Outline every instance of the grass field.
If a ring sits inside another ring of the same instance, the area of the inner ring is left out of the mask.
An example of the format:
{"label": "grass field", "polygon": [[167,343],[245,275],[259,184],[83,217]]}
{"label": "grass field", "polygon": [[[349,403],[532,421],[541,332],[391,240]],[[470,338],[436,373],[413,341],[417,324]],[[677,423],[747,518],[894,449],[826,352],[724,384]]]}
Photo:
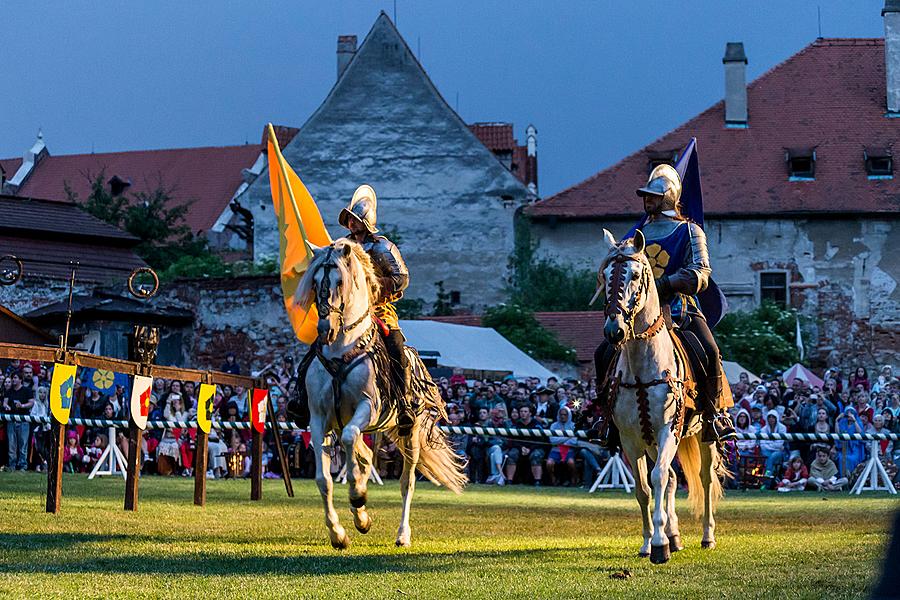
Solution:
{"label": "grass field", "polygon": [[[420,483],[412,510],[413,548],[397,549],[393,543],[400,514],[397,482],[371,487],[369,497],[376,525],[366,537],[354,531],[346,502],[346,488],[338,485],[339,511],[353,541],[349,551],[333,551],[326,539],[318,495],[311,480],[295,481],[296,499],[287,499],[280,481],[265,481],[263,501],[249,502],[249,481],[211,481],[206,509],[192,506],[192,480],[149,477],[142,479],[139,513],[122,512],[123,480],[86,480],[85,475],[65,475],[62,514],[55,516],[43,513],[46,479],[36,474],[0,473],[0,597],[126,597],[481,598],[709,597],[844,598],[867,596],[879,571],[892,512],[899,502],[882,494],[865,496],[731,492],[718,514],[718,549],[700,550],[700,525],[686,514],[686,501],[678,495],[685,548],[666,565],[655,566],[636,556],[641,536],[636,502],[624,493],[587,494],[579,490],[473,486],[460,496]],[[625,568],[632,573],[628,580],[610,577]]]}

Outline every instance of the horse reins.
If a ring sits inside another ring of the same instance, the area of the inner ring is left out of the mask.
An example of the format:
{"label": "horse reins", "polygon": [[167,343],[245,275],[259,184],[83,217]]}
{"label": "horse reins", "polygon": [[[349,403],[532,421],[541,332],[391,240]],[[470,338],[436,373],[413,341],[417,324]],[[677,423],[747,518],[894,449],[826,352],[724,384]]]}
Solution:
{"label": "horse reins", "polygon": [[640,263],[640,259],[622,254],[617,254],[613,261],[613,270],[610,284],[607,288],[607,298],[605,313],[607,317],[615,316],[621,314],[626,325],[631,333],[632,339],[643,340],[650,339],[662,331],[664,327],[664,319],[662,310],[648,328],[639,334],[634,332],[634,320],[636,316],[637,306],[641,298],[651,283],[649,276],[646,271],[642,269],[641,284],[637,291],[626,304],[625,299],[625,281],[624,277],[626,260]]}
{"label": "horse reins", "polygon": [[333,312],[338,314],[338,323],[342,331],[346,333],[354,329],[364,321],[366,317],[370,315],[372,311],[366,311],[355,321],[349,325],[345,325],[344,319],[345,302],[342,295],[340,305],[336,308],[330,304],[330,295],[331,291],[330,278],[330,272],[334,269],[339,269],[338,265],[331,261],[334,246],[329,246],[323,261],[320,267],[323,271],[322,286],[317,290],[316,307],[320,318],[326,318]]}
{"label": "horse reins", "polygon": [[[644,332],[634,333],[634,322],[641,297],[647,292],[652,282],[647,271],[642,269],[640,286],[635,294],[625,303],[625,266],[627,261],[641,262],[637,257],[618,254],[612,259],[613,267],[610,284],[607,288],[607,299],[605,313],[607,317],[622,315],[624,322],[634,340],[650,340],[665,329],[665,321],[662,310]],[[634,383],[621,382],[621,371],[611,380],[610,391],[610,409],[614,408],[619,388],[635,389],[642,437],[647,445],[653,445],[653,430],[649,413],[649,388],[666,384],[674,395],[676,415],[670,427],[678,440],[684,420],[684,381],[673,376],[667,371],[663,371],[663,377],[645,382],[636,377]]]}

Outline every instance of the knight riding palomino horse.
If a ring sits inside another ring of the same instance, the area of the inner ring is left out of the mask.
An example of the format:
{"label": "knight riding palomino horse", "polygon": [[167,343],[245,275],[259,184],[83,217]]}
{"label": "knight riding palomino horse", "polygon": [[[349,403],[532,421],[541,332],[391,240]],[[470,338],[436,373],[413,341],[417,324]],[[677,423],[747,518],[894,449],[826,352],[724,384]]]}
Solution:
{"label": "knight riding palomino horse", "polygon": [[325,521],[332,547],[343,549],[349,546],[350,540],[333,506],[333,484],[325,439],[334,433],[346,452],[350,504],[356,530],[367,534],[373,523],[367,509],[367,485],[373,464],[373,453],[363,440],[363,433],[384,432],[396,444],[404,459],[400,484],[403,502],[396,545],[408,547],[412,538],[409,519],[417,469],[432,482],[459,493],[466,484],[465,465],[448,444],[446,436],[436,425],[446,414],[443,401],[415,351],[406,349],[413,374],[412,383],[421,407],[409,436],[397,436],[397,402],[384,396],[383,390],[390,389],[390,376],[384,342],[372,314],[373,300],[379,297],[379,283],[370,258],[360,245],[342,237],[329,246],[314,250],[313,258],[298,287],[295,298],[305,306],[315,302],[319,316],[318,337],[313,347],[318,359],[311,362],[305,382],[310,412],[310,429],[316,464],[316,482],[324,501]]}
{"label": "knight riding palomino horse", "polygon": [[[672,464],[677,453],[689,485],[689,501],[695,515],[702,514],[702,548],[715,548],[715,528],[714,511],[723,494],[720,478],[726,471],[716,442],[701,442],[701,416],[687,409],[689,384],[687,361],[676,350],[676,345],[666,326],[653,277],[652,268],[644,252],[645,238],[639,229],[632,239],[618,244],[610,232],[604,230],[604,238],[610,252],[601,266],[602,280],[606,294],[606,320],[605,333],[608,339],[621,340],[621,350],[612,385],[613,419],[619,430],[623,449],[635,470],[635,495],[641,510],[644,540],[638,554],[656,564],[668,562],[671,552],[683,549],[674,505],[677,480]],[[651,474],[652,492],[647,482],[648,458],[656,463]],[[650,512],[651,497],[654,502],[652,518]]]}

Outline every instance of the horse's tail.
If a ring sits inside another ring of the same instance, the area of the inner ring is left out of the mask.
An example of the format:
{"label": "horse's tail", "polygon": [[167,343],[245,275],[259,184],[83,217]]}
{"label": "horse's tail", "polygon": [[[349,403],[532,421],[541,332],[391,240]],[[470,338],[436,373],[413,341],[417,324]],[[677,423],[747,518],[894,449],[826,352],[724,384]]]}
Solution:
{"label": "horse's tail", "polygon": [[[694,435],[682,439],[678,447],[678,456],[688,484],[688,497],[692,514],[696,517],[702,516],[704,508],[704,493],[701,475],[701,456],[698,436]],[[725,469],[724,463],[717,447],[713,446],[711,450],[712,456],[710,492],[711,500],[711,508],[714,513],[719,500],[724,497],[724,491],[721,482],[721,478]]]}
{"label": "horse's tail", "polygon": [[466,460],[454,451],[448,440],[447,434],[436,425],[441,415],[435,415],[430,411],[426,411],[425,418],[418,430],[420,453],[417,468],[423,475],[434,483],[443,486],[457,494],[461,493],[468,481],[465,471],[466,465]]}

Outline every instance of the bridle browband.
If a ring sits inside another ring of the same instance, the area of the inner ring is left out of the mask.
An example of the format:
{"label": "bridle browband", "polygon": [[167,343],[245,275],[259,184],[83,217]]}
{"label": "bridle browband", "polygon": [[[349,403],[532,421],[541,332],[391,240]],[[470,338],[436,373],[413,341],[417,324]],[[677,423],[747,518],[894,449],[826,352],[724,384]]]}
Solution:
{"label": "bridle browband", "polygon": [[634,330],[634,321],[637,311],[637,307],[642,297],[653,283],[647,270],[641,269],[641,280],[637,292],[626,302],[625,297],[625,267],[627,260],[642,264],[635,254],[631,256],[619,253],[605,262],[600,270],[604,271],[611,261],[614,264],[610,282],[607,286],[605,314],[608,318],[621,315],[633,339],[642,340],[649,339],[661,332],[664,327],[664,320],[662,311],[645,331],[636,334]]}
{"label": "bridle browband", "polygon": [[316,301],[315,301],[318,314],[320,319],[328,318],[331,313],[337,313],[338,322],[341,329],[344,333],[350,332],[363,322],[370,314],[370,310],[366,311],[355,321],[349,325],[345,325],[344,320],[345,302],[342,294],[340,305],[336,308],[330,304],[330,295],[331,291],[330,276],[331,270],[339,268],[338,264],[332,261],[332,257],[334,246],[328,246],[326,254],[320,267],[323,271],[322,285],[317,287]]}

